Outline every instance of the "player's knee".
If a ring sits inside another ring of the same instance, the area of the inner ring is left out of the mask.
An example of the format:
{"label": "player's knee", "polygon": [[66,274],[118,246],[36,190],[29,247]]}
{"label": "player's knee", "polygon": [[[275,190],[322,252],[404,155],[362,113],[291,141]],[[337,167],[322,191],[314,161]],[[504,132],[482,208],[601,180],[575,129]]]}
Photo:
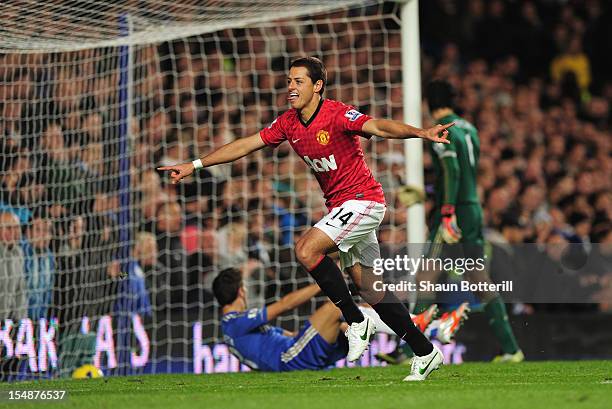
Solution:
{"label": "player's knee", "polygon": [[307,242],[303,240],[299,240],[296,244],[295,249],[295,254],[297,259],[305,268],[309,269],[313,268],[317,258],[316,254],[310,249]]}

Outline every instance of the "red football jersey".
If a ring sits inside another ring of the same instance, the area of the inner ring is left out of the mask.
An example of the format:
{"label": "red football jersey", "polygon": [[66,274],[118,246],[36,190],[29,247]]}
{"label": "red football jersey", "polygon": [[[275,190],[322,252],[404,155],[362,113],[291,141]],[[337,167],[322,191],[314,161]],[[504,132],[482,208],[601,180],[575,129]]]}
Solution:
{"label": "red football jersey", "polygon": [[385,204],[385,200],[382,187],[374,178],[365,161],[359,138],[363,124],[372,117],[361,113],[354,108],[334,100],[322,99],[310,120],[305,124],[296,109],[290,109],[278,117],[271,125],[260,132],[260,136],[266,145],[275,147],[287,139],[293,149],[313,171],[322,189],[328,210],[336,207],[349,200],[369,200]]}

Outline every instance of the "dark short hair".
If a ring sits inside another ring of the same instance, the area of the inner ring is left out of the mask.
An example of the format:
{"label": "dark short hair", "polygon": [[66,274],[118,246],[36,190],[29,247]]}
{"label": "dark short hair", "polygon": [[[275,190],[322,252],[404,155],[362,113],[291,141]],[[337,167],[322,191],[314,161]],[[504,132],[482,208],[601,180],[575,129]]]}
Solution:
{"label": "dark short hair", "polygon": [[323,84],[319,94],[322,95],[324,91],[327,80],[327,72],[325,66],[321,60],[315,57],[303,57],[295,60],[291,63],[290,68],[297,67],[303,67],[308,70],[308,74],[311,79],[313,84],[320,80],[321,80]]}
{"label": "dark short hair", "polygon": [[429,108],[432,112],[437,109],[446,108],[454,108],[455,91],[450,83],[444,80],[434,80],[429,83],[426,89],[426,96]]}
{"label": "dark short hair", "polygon": [[233,302],[238,296],[238,291],[242,286],[242,275],[240,271],[234,268],[228,268],[220,272],[214,280],[212,286],[213,294],[221,306],[224,306]]}

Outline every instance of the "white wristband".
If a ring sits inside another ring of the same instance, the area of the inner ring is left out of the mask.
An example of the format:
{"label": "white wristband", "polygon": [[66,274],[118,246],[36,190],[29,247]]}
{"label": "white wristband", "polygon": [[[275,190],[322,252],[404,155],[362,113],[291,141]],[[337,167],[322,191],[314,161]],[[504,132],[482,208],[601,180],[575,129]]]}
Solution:
{"label": "white wristband", "polygon": [[199,169],[203,168],[203,164],[201,160],[202,159],[198,159],[191,162],[196,170]]}

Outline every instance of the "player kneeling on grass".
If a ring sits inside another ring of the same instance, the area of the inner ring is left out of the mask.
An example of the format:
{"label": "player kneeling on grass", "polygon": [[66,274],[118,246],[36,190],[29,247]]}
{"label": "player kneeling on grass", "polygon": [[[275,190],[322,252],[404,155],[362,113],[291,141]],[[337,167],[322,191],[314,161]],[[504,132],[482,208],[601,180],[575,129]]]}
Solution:
{"label": "player kneeling on grass", "polygon": [[[240,271],[233,269],[225,269],[213,281],[213,292],[222,308],[223,317],[221,325],[225,341],[233,354],[251,368],[264,371],[316,370],[330,367],[337,361],[346,357],[349,349],[348,341],[344,334],[349,325],[342,320],[342,313],[333,303],[328,302],[315,311],[297,334],[269,325],[269,321],[309,301],[321,291],[318,285],[313,284],[288,294],[276,302],[262,308],[247,309],[247,296]],[[443,342],[448,342],[459,328],[461,320],[456,322],[452,319],[433,321],[436,309],[432,307],[422,314],[413,318],[413,322],[425,332]],[[404,380],[424,380],[431,371],[438,368],[443,362],[434,358],[426,369],[414,367],[413,372]],[[371,319],[378,331],[390,334],[395,334],[380,318],[372,308],[360,306],[362,313]]]}

